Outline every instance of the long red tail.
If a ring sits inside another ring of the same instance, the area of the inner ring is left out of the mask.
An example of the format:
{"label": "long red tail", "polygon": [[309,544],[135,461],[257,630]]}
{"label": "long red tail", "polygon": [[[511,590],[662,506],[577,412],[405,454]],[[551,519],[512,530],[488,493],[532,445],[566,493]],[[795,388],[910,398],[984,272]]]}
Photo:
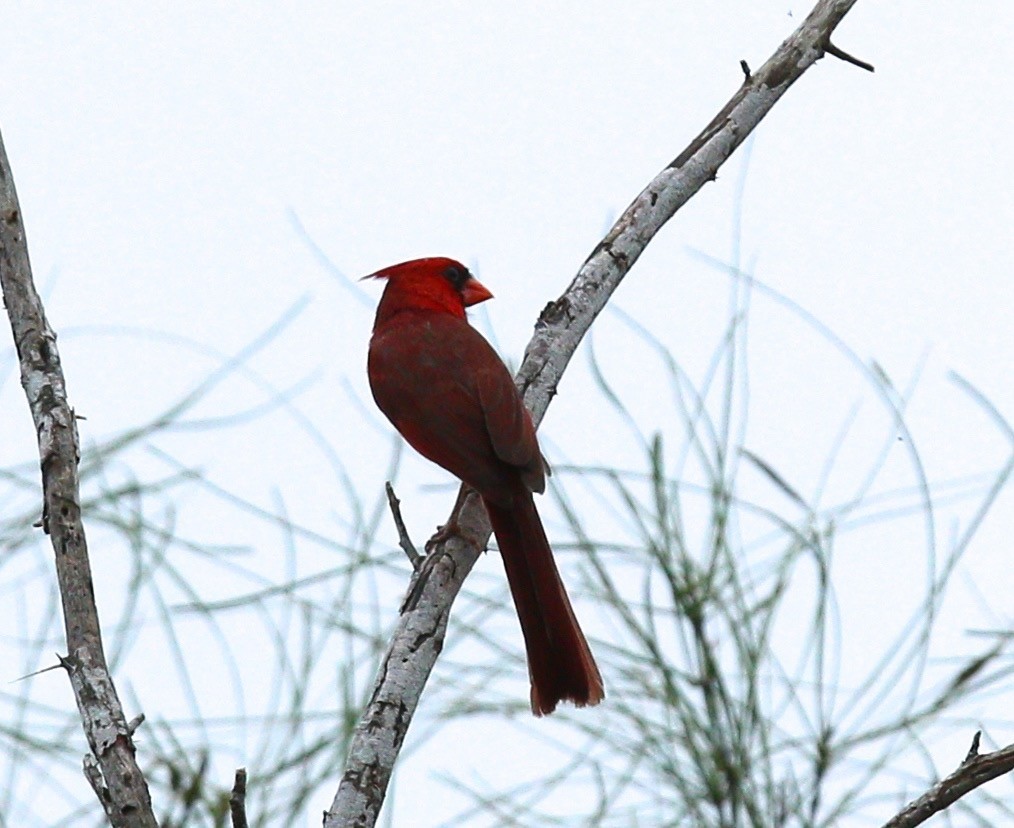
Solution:
{"label": "long red tail", "polygon": [[600,673],[574,613],[557,568],[531,493],[525,490],[516,495],[514,507],[506,509],[484,500],[503,558],[507,577],[519,618],[526,646],[531,685],[531,704],[534,715],[539,716],[552,712],[561,700],[569,700],[578,706],[595,705],[604,698],[604,688]]}

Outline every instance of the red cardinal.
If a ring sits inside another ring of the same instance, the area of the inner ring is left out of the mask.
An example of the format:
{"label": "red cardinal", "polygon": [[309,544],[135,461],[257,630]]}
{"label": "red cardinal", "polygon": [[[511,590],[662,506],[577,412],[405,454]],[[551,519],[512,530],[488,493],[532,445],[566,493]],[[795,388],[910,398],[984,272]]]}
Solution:
{"label": "red cardinal", "polygon": [[449,258],[427,258],[401,263],[370,275],[388,280],[377,313],[369,350],[368,375],[375,402],[410,445],[423,455],[455,475],[481,495],[498,542],[526,645],[530,677],[532,710],[537,717],[553,711],[562,699],[580,706],[597,704],[605,697],[601,676],[568,599],[533,499],[533,492],[544,492],[546,470],[530,416],[505,365],[484,338],[467,323],[465,308],[493,297],[461,264]]}

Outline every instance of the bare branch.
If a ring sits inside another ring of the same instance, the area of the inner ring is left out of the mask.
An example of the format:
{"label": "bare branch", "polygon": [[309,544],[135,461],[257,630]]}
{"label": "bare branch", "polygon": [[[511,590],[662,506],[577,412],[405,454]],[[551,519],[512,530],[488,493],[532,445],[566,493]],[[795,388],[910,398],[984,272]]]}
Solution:
{"label": "bare branch", "polygon": [[910,803],[900,812],[885,824],[883,828],[910,828],[921,824],[935,814],[947,808],[963,796],[985,783],[1014,770],[1014,744],[991,753],[978,754],[978,744],[981,733],[977,733],[967,757],[954,772],[936,784],[922,796]]}
{"label": "bare branch", "polygon": [[[821,0],[801,25],[756,73],[750,75],[732,98],[690,145],[649,183],[587,259],[564,295],[544,308],[516,379],[536,424],[540,422],[569,361],[587,330],[655,234],[704,184],[715,179],[718,170],[793,83],[824,54],[833,31],[856,0]],[[453,535],[436,544],[432,554],[441,554],[429,571],[428,581],[419,587],[417,570],[409,589],[418,599],[403,613],[380,670],[375,689],[352,738],[346,768],[330,810],[325,815],[324,828],[352,825],[368,828],[375,824],[400,747],[430,672],[441,649],[451,605],[484,544],[470,544]],[[490,527],[479,498],[469,498],[456,519],[468,538],[489,538]]]}
{"label": "bare branch", "polygon": [[79,446],[75,415],[67,400],[64,377],[56,345],[56,334],[50,326],[33,282],[24,230],[13,178],[0,136],[0,284],[20,364],[21,378],[38,436],[43,492],[42,528],[51,537],[63,607],[68,655],[59,659],[69,675],[91,752],[85,759],[85,773],[113,826],[157,826],[146,782],[135,760],[135,746],[105,660],[80,507],[78,470]]}

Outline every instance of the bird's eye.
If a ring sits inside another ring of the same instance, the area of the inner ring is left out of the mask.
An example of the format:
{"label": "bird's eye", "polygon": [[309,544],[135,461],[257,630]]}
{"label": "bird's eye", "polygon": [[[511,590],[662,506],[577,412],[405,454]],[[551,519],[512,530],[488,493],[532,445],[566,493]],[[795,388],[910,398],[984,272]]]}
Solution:
{"label": "bird's eye", "polygon": [[445,276],[455,289],[460,292],[471,277],[469,271],[465,268],[459,265],[449,265],[444,271]]}

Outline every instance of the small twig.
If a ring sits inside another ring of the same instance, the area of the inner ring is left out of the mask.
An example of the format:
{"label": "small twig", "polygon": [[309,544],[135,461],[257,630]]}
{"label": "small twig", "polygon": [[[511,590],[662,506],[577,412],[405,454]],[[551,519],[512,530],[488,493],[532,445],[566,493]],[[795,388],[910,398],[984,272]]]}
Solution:
{"label": "small twig", "polygon": [[232,825],[233,828],[247,828],[248,825],[245,808],[245,802],[247,787],[247,773],[245,768],[238,768],[235,773],[235,779],[230,798],[230,809]]}
{"label": "small twig", "polygon": [[399,544],[409,560],[414,570],[418,571],[424,558],[417,551],[410,538],[400,510],[400,501],[397,497],[390,482],[386,482],[385,487],[389,505],[399,537]]}
{"label": "small twig", "polygon": [[750,68],[746,60],[740,60],[740,67],[744,74],[745,78],[745,82],[749,82],[752,76]]}
{"label": "small twig", "polygon": [[62,658],[58,655],[59,663],[33,672],[20,677],[11,681],[10,683],[17,683],[53,670],[62,669],[60,668],[66,669],[66,665],[62,662]]}
{"label": "small twig", "polygon": [[980,730],[974,734],[972,742],[968,752],[965,757],[962,763],[963,766],[967,764],[978,757],[982,731]]}
{"label": "small twig", "polygon": [[128,732],[132,738],[140,726],[145,721],[146,717],[143,712],[129,721],[127,725]]}
{"label": "small twig", "polygon": [[924,795],[913,801],[883,826],[883,828],[912,828],[921,824],[937,813],[944,810],[966,794],[989,781],[1014,770],[1014,744],[991,753],[979,754],[978,750],[981,732],[977,732],[967,756],[955,771],[932,787]]}
{"label": "small twig", "polygon": [[824,47],[825,52],[843,61],[851,64],[870,72],[875,72],[874,66],[853,56],[836,46],[828,39]]}

